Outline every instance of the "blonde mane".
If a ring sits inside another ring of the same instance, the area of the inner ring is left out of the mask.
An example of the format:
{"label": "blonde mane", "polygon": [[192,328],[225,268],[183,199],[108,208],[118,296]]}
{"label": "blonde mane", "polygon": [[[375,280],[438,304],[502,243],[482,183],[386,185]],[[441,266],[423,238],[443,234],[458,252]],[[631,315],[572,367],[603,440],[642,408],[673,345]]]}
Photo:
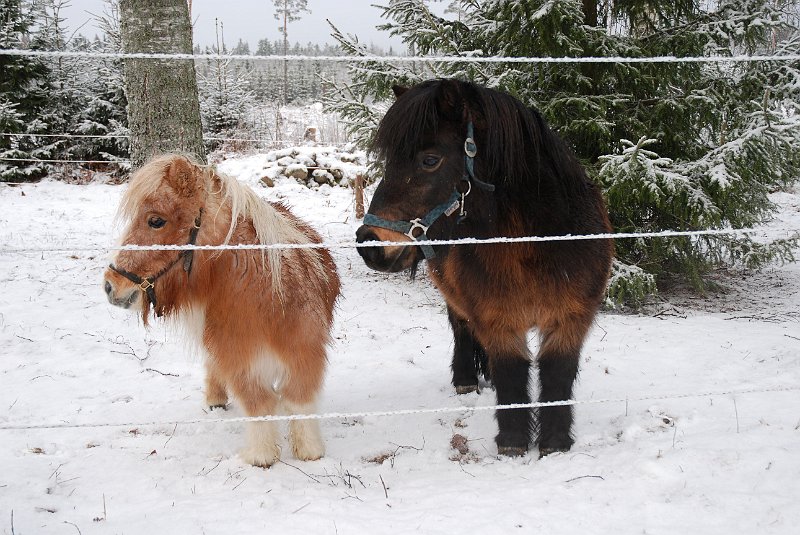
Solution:
{"label": "blonde mane", "polygon": [[[222,244],[227,244],[240,220],[250,220],[253,226],[259,243],[265,245],[281,243],[303,244],[312,242],[292,218],[286,216],[277,210],[268,202],[257,195],[253,189],[234,178],[217,171],[213,165],[205,168],[207,179],[207,187],[210,188],[210,181],[215,177],[221,181],[223,187],[221,207],[227,203],[231,211],[231,224]],[[290,254],[290,249],[261,249],[262,259],[266,259],[271,269],[273,286],[279,296],[283,296],[280,278],[281,270],[281,260]],[[324,273],[322,262],[316,249],[295,249],[294,254],[308,255],[313,261],[319,273]]]}

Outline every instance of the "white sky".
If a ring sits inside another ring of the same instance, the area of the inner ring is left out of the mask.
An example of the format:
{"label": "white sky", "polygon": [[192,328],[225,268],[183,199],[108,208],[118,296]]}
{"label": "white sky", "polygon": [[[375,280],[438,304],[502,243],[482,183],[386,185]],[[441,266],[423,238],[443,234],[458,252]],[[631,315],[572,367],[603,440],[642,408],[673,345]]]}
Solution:
{"label": "white sky", "polygon": [[[373,43],[388,49],[391,44],[397,53],[406,49],[399,39],[391,39],[387,33],[376,30],[375,26],[385,22],[381,17],[382,11],[372,5],[384,3],[379,0],[308,0],[309,13],[304,13],[301,20],[289,25],[289,42],[312,43],[334,43],[326,19],[330,19],[342,32],[358,35],[360,42]],[[223,24],[226,44],[232,48],[241,38],[249,42],[251,51],[255,51],[258,41],[266,37],[273,41],[279,39],[278,22],[273,18],[274,6],[271,0],[193,0],[192,19],[195,27],[194,42],[202,46],[211,45],[215,39],[215,18],[220,19]],[[63,11],[68,25],[72,30],[84,24],[80,32],[89,37],[98,32],[92,22],[92,14],[103,13],[104,0],[72,0],[70,7]]]}

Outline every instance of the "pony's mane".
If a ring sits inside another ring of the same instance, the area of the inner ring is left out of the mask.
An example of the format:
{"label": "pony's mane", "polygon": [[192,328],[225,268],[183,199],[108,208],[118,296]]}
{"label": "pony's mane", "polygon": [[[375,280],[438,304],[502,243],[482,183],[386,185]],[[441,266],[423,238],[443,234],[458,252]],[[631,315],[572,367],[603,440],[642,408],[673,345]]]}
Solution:
{"label": "pony's mane", "polygon": [[[231,218],[227,232],[222,242],[223,245],[229,244],[238,224],[244,220],[252,223],[258,242],[265,245],[280,243],[308,243],[312,241],[299,226],[294,218],[282,214],[268,202],[257,195],[253,189],[230,176],[220,172],[213,166],[205,166],[184,155],[166,154],[152,159],[134,173],[122,198],[116,219],[132,219],[135,215],[139,205],[148,197],[155,194],[169,167],[176,158],[185,158],[199,171],[194,175],[204,183],[197,189],[206,195],[206,204],[210,207],[217,207],[206,215],[212,221],[226,205],[230,208]],[[281,260],[287,254],[285,249],[261,249],[262,259],[268,263],[272,276],[272,285],[278,295],[282,297],[281,272]],[[314,249],[300,249],[295,252],[308,256],[320,273],[325,273],[319,253]],[[213,184],[215,178],[220,182],[221,188]]]}
{"label": "pony's mane", "polygon": [[[577,160],[558,136],[553,133],[536,110],[527,107],[513,96],[468,82],[456,80],[431,80],[410,88],[395,101],[382,119],[370,149],[389,163],[412,159],[427,141],[423,134],[428,133],[435,137],[442,123],[458,124],[466,138],[466,126],[470,119],[474,122],[478,153],[476,160],[485,170],[480,179],[489,183],[528,188],[543,178],[543,174],[552,175],[559,188],[583,187],[585,176]],[[544,169],[545,162],[554,158],[569,167],[560,169]]]}
{"label": "pony's mane", "polygon": [[[310,243],[311,239],[306,235],[293,218],[287,217],[278,211],[269,203],[257,195],[253,189],[234,178],[222,173],[212,167],[207,169],[207,174],[209,181],[214,175],[221,181],[223,188],[222,195],[224,200],[220,205],[229,204],[231,212],[231,222],[228,232],[223,241],[227,245],[240,219],[251,221],[260,244],[292,243],[297,244]],[[274,287],[280,291],[280,264],[286,250],[280,249],[267,249],[262,251],[271,268]],[[318,252],[314,249],[297,249],[296,253],[312,255],[319,269],[323,271]]]}
{"label": "pony's mane", "polygon": [[169,154],[164,154],[148,161],[132,175],[124,192],[116,216],[116,221],[133,219],[139,207],[144,200],[154,194],[161,183],[165,173],[174,160],[175,155]]}

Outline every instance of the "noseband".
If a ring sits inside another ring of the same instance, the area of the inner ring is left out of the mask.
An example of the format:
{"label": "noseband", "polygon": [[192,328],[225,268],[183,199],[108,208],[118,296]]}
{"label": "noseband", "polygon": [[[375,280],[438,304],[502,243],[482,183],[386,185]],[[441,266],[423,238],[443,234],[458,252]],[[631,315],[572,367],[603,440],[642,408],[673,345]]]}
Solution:
{"label": "noseband", "polygon": [[[178,255],[177,258],[167,265],[154,275],[147,277],[142,277],[131,272],[116,267],[112,262],[108,268],[139,286],[142,291],[145,292],[157,316],[163,316],[158,310],[154,284],[157,280],[168,272],[183,259],[183,270],[189,275],[191,271],[193,262],[194,250],[192,249],[182,250]],[[194,221],[194,225],[190,232],[187,245],[195,245],[198,233],[200,228],[203,209],[201,208],[198,215]]]}
{"label": "noseband", "polygon": [[[427,232],[430,226],[443,215],[448,217],[460,208],[458,222],[459,224],[468,216],[465,207],[465,198],[471,191],[473,183],[481,189],[491,192],[495,191],[495,186],[477,179],[474,173],[474,159],[477,153],[477,147],[474,140],[474,129],[472,121],[469,121],[467,127],[467,136],[464,143],[465,161],[465,169],[461,180],[466,183],[466,190],[460,193],[457,188],[447,201],[435,207],[422,218],[416,218],[409,221],[390,221],[368,213],[362,222],[366,225],[382,228],[402,233],[415,241],[428,241]],[[432,246],[428,244],[419,245],[427,261],[436,256]]]}

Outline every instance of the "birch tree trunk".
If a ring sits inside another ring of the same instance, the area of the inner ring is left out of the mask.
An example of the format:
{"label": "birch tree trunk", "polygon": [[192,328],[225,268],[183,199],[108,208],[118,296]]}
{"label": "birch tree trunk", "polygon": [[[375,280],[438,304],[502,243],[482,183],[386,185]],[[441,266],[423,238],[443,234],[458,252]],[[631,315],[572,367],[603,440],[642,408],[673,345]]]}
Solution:
{"label": "birch tree trunk", "polygon": [[[130,145],[132,166],[135,170],[154,155],[176,151],[190,155],[202,163],[206,163],[202,132],[196,74],[193,60],[125,59],[124,64],[125,89],[128,101],[128,118],[131,138]],[[124,53],[192,53],[192,32],[187,0],[120,0],[121,33]]]}

